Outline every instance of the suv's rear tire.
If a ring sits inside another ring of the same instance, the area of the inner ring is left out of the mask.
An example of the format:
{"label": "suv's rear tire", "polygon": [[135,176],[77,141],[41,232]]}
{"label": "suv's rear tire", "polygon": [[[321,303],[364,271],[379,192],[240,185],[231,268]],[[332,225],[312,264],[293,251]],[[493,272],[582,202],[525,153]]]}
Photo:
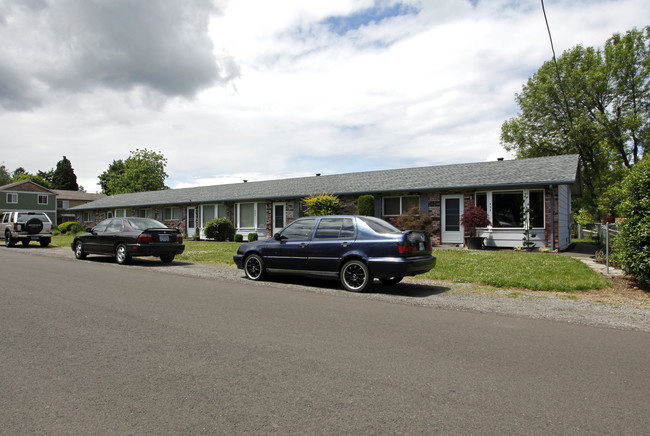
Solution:
{"label": "suv's rear tire", "polygon": [[51,241],[50,239],[46,238],[41,238],[39,242],[41,247],[48,247]]}
{"label": "suv's rear tire", "polygon": [[8,229],[5,233],[5,246],[7,247],[11,247],[15,246],[16,242],[16,241],[13,237],[12,239],[11,233]]}

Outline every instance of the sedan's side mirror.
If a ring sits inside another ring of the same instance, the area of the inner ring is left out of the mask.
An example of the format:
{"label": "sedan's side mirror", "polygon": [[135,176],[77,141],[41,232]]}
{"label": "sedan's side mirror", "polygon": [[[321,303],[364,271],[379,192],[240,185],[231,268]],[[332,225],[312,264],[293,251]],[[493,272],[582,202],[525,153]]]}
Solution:
{"label": "sedan's side mirror", "polygon": [[274,239],[278,241],[283,241],[281,240],[287,239],[287,238],[283,236],[279,233],[275,233],[274,235]]}
{"label": "sedan's side mirror", "polygon": [[94,233],[93,229],[91,228],[86,228],[86,230],[85,228],[86,232],[90,233]]}

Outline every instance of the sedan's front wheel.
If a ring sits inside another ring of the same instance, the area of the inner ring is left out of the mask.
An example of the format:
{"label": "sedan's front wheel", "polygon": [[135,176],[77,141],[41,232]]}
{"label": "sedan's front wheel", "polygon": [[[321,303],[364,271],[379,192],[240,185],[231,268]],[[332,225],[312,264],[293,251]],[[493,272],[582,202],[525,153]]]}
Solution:
{"label": "sedan's front wheel", "polygon": [[87,255],[83,249],[83,245],[81,241],[79,241],[75,244],[75,248],[74,255],[75,253],[75,258],[81,260],[81,259],[85,259]]}
{"label": "sedan's front wheel", "polygon": [[170,263],[174,260],[175,256],[176,255],[164,255],[160,257],[162,263],[166,264]]}
{"label": "sedan's front wheel", "polygon": [[244,266],[244,270],[247,277],[248,278],[255,281],[258,281],[263,279],[265,275],[265,268],[263,259],[258,254],[252,254],[245,259]]}
{"label": "sedan's front wheel", "polygon": [[340,272],[340,279],[345,289],[351,292],[361,292],[367,288],[372,282],[372,277],[367,266],[361,260],[352,260],[346,263],[345,263]]}
{"label": "sedan's front wheel", "polygon": [[117,246],[115,253],[115,258],[118,264],[122,265],[128,263],[130,259],[130,255],[128,253],[125,244],[121,244]]}

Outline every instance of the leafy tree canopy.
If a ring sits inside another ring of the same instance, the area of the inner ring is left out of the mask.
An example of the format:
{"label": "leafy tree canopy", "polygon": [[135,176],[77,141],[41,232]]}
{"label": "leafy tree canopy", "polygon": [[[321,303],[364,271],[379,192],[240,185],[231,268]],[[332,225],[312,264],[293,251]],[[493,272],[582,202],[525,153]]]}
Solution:
{"label": "leafy tree canopy", "polygon": [[2,186],[8,184],[12,182],[12,177],[11,175],[6,168],[4,164],[0,165],[0,186]]}
{"label": "leafy tree canopy", "polygon": [[145,149],[137,149],[131,152],[131,156],[124,161],[120,160],[114,161],[105,172],[98,176],[103,193],[110,195],[128,193],[160,190],[169,188],[164,183],[168,175],[164,172],[167,161],[163,154],[158,153]]}
{"label": "leafy tree canopy", "polygon": [[587,207],[602,214],[613,214],[615,205],[620,202],[620,190],[610,192],[611,186],[618,186],[628,170],[641,160],[650,137],[650,25],[642,30],[633,29],[624,35],[614,34],[606,43],[603,49],[577,46],[563,53],[556,62],[548,61],[531,77],[516,98],[521,113],[502,125],[501,142],[506,150],[515,152],[518,158],[578,153],[581,157],[585,195],[583,201]]}

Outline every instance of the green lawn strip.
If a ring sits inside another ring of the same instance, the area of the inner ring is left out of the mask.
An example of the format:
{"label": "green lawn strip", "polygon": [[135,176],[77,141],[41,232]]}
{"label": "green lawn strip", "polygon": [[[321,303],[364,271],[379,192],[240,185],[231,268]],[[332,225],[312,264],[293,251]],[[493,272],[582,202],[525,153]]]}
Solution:
{"label": "green lawn strip", "polygon": [[[531,290],[568,292],[593,289],[600,289],[610,286],[610,281],[596,273],[577,259],[545,253],[525,253],[509,251],[457,250],[434,249],[433,255],[437,257],[436,267],[429,272],[418,277],[436,280],[465,283],[478,283],[497,287],[530,289]],[[213,263],[234,265],[232,257],[240,243],[185,240],[185,252],[175,258],[179,261]],[[73,238],[72,236],[56,236],[51,239],[53,245],[69,248]]]}
{"label": "green lawn strip", "polygon": [[506,251],[450,250],[435,249],[433,255],[437,257],[437,263],[435,268],[423,276],[435,280],[470,283],[480,283],[497,287],[520,288],[535,290],[568,292],[593,289],[601,289],[609,286],[611,282],[596,273],[579,260],[568,257],[542,253],[521,253]]}

